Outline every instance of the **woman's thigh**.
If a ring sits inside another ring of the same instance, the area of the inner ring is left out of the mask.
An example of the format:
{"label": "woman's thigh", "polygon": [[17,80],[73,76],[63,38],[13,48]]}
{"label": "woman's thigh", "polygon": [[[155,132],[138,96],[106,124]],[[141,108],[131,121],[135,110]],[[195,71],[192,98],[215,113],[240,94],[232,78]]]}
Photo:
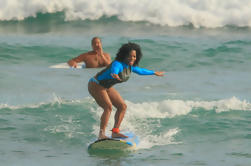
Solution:
{"label": "woman's thigh", "polygon": [[104,109],[112,109],[112,101],[111,101],[106,89],[99,85],[94,82],[89,82],[88,87],[89,92],[93,97],[96,101],[99,106],[100,106]]}
{"label": "woman's thigh", "polygon": [[108,89],[107,92],[110,99],[113,105],[117,108],[122,107],[126,107],[125,101],[123,99],[119,93],[115,88],[112,87]]}

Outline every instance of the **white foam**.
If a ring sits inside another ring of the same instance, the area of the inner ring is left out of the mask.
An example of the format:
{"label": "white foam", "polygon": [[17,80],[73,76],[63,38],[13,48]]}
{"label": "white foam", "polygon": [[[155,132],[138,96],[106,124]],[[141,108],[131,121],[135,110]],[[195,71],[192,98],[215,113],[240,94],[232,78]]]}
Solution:
{"label": "white foam", "polygon": [[245,100],[242,101],[235,97],[232,97],[232,98],[214,101],[196,101],[186,100],[188,101],[180,100],[164,100],[159,102],[137,103],[133,103],[129,101],[127,101],[128,109],[128,113],[132,112],[134,116],[138,116],[142,118],[171,118],[175,116],[184,115],[188,114],[189,113],[194,109],[198,108],[202,108],[206,110],[214,110],[218,113],[225,111],[238,110],[243,111],[251,111],[251,103],[250,103]]}
{"label": "white foam", "polygon": [[65,20],[75,20],[80,19],[82,20],[89,19],[93,20],[98,19],[103,16],[116,16],[123,21],[147,21],[151,23],[163,25],[176,26],[186,25],[192,23],[196,28],[201,26],[214,28],[215,27],[221,27],[226,25],[247,26],[251,26],[251,1],[249,0],[204,0],[156,0],[152,1],[132,0],[125,1],[107,0],[94,0],[90,1],[86,0],[21,0],[18,1],[14,0],[0,0],[0,20],[22,20],[30,16],[35,17],[38,12],[47,13],[53,13],[63,11],[65,12]]}
{"label": "white foam", "polygon": [[174,137],[180,130],[177,128],[172,128],[174,129],[169,129],[169,130],[165,132],[160,134],[161,135],[142,135],[140,139],[140,142],[138,148],[141,149],[146,149],[150,148],[154,146],[161,145],[175,144],[179,144],[181,142],[176,142],[174,138]]}
{"label": "white foam", "polygon": [[[80,103],[83,101],[79,100],[65,100],[60,97],[61,96],[56,95],[56,93],[52,93],[52,96],[49,101],[45,102],[41,102],[36,104],[28,104],[14,105],[10,105],[5,103],[1,103],[0,105],[0,109],[7,108],[14,110],[18,109],[29,108],[38,108],[44,105],[52,104],[50,105],[59,104],[57,105],[64,104],[76,103]],[[93,99],[89,97],[85,97],[87,98],[82,99],[87,101],[89,102],[93,102]]]}
{"label": "white foam", "polygon": [[[200,108],[204,109],[206,111],[214,110],[218,113],[230,111],[251,111],[251,103],[245,100],[241,100],[233,96],[232,98],[220,100],[212,101],[173,100],[167,100],[151,102],[135,103],[130,101],[126,101],[128,108],[124,119],[120,129],[123,131],[130,131],[136,133],[140,138],[140,143],[139,148],[150,148],[157,145],[162,145],[175,144],[179,143],[174,139],[176,135],[180,132],[180,128],[169,128],[163,129],[163,126],[161,126],[161,119],[168,118],[173,118],[177,116],[188,115],[193,109]],[[65,133],[68,138],[72,138],[74,133],[77,133],[79,126],[74,126],[72,115],[66,118],[59,116],[57,116],[63,124],[56,126],[49,126],[44,130],[54,133]],[[77,101],[66,101],[61,98],[54,93],[52,95],[52,101],[46,104],[63,104],[82,103],[83,101],[75,100]],[[47,103],[42,103],[38,104],[15,106],[10,106],[7,104],[0,104],[0,109],[5,108],[15,109],[24,108],[36,108]],[[95,119],[99,120],[103,110],[95,104],[92,104],[91,111],[96,118]],[[112,129],[114,122],[114,117],[115,111],[113,111],[108,124],[106,133],[107,135],[111,134],[110,129]],[[93,126],[93,134],[97,135],[99,130],[99,122]],[[89,97],[84,99],[84,102],[95,103],[93,99]],[[155,130],[161,127],[161,130],[157,132]]]}
{"label": "white foam", "polygon": [[[230,97],[232,98],[213,101],[203,101],[181,100],[165,100],[157,102],[152,102],[134,103],[130,101],[126,101],[128,108],[127,114],[133,113],[133,115],[138,117],[145,118],[167,118],[167,117],[171,118],[175,116],[184,115],[190,113],[192,109],[198,108],[202,108],[206,110],[215,110],[217,113],[230,111],[234,110],[241,111],[251,111],[251,103],[245,100],[241,100],[235,97]],[[87,97],[81,100],[65,100],[58,96],[54,93],[52,93],[52,97],[50,101],[46,102],[42,102],[37,104],[19,105],[9,105],[5,103],[0,103],[0,109],[5,108],[15,109],[28,108],[37,108],[42,105],[49,104],[63,104],[76,103],[80,103],[87,100],[89,104],[94,102],[93,98]],[[102,112],[101,108],[97,108],[100,109],[98,112]],[[92,112],[96,112],[98,111],[93,109]]]}
{"label": "white foam", "polygon": [[[235,97],[216,101],[195,101],[187,100],[189,101],[177,100],[165,100],[158,102],[154,102],[134,103],[126,100],[127,106],[127,111],[125,117],[121,126],[121,131],[130,131],[136,133],[140,138],[140,143],[139,148],[150,148],[157,145],[161,145],[176,144],[180,142],[175,141],[174,137],[179,133],[180,129],[178,128],[167,129],[164,131],[160,131],[156,133],[155,130],[162,127],[160,123],[160,119],[168,118],[172,118],[176,116],[187,115],[193,110],[191,109],[202,108],[205,110],[214,110],[218,113],[225,111],[229,111],[233,110],[238,111],[251,111],[251,103],[246,101],[242,101]],[[112,129],[114,122],[114,117],[115,111],[113,111],[109,120],[106,133],[107,135],[111,134],[110,129]],[[100,107],[91,109],[98,120],[103,112],[103,111]],[[93,134],[97,135],[99,130],[99,124],[95,124],[92,129],[94,129]]]}

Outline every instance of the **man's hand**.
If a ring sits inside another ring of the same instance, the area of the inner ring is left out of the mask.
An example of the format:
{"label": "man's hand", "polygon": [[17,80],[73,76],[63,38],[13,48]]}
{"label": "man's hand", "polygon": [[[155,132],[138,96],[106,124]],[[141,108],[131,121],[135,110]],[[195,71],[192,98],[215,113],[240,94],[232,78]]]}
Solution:
{"label": "man's hand", "polygon": [[99,56],[103,56],[103,49],[101,43],[97,48],[97,50],[96,51]]}
{"label": "man's hand", "polygon": [[77,62],[73,60],[69,60],[71,61],[68,61],[68,64],[70,67],[77,68]]}

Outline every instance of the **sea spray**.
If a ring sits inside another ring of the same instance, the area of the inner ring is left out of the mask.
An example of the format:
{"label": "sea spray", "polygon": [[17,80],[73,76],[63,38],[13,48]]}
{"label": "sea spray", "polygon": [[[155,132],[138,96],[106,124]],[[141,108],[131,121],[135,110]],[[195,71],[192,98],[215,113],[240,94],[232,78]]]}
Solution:
{"label": "sea spray", "polygon": [[237,1],[233,0],[224,0],[220,1],[212,0],[187,0],[189,1],[181,0],[177,1],[169,0],[160,0],[150,1],[132,0],[126,1],[106,0],[102,1],[96,0],[91,1],[83,0],[77,0],[73,1],[69,0],[65,0],[61,1],[57,0],[43,0],[38,1],[26,0],[21,0],[17,1],[11,0],[1,0],[0,11],[0,20],[23,20],[28,17],[36,17],[37,13],[48,13],[65,12],[65,21],[80,20],[84,20],[88,19],[92,20],[96,20],[104,16],[107,17],[115,16],[124,21],[146,21],[150,23],[163,25],[176,26],[180,26],[192,24],[195,27],[207,27],[209,28],[222,27],[226,25],[233,25],[241,27],[246,26],[251,26],[251,10],[250,12],[251,2],[248,0]]}

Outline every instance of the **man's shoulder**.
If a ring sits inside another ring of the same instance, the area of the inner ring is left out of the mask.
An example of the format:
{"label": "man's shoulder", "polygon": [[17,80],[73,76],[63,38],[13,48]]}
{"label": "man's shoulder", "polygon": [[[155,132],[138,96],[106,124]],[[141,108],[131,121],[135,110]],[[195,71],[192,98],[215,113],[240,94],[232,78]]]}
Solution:
{"label": "man's shoulder", "polygon": [[93,52],[91,51],[87,52],[85,52],[79,55],[79,56],[83,58],[87,58],[91,56],[92,54],[93,56]]}
{"label": "man's shoulder", "polygon": [[81,54],[81,56],[92,55],[94,54],[93,51],[87,51],[89,52],[85,52]]}

